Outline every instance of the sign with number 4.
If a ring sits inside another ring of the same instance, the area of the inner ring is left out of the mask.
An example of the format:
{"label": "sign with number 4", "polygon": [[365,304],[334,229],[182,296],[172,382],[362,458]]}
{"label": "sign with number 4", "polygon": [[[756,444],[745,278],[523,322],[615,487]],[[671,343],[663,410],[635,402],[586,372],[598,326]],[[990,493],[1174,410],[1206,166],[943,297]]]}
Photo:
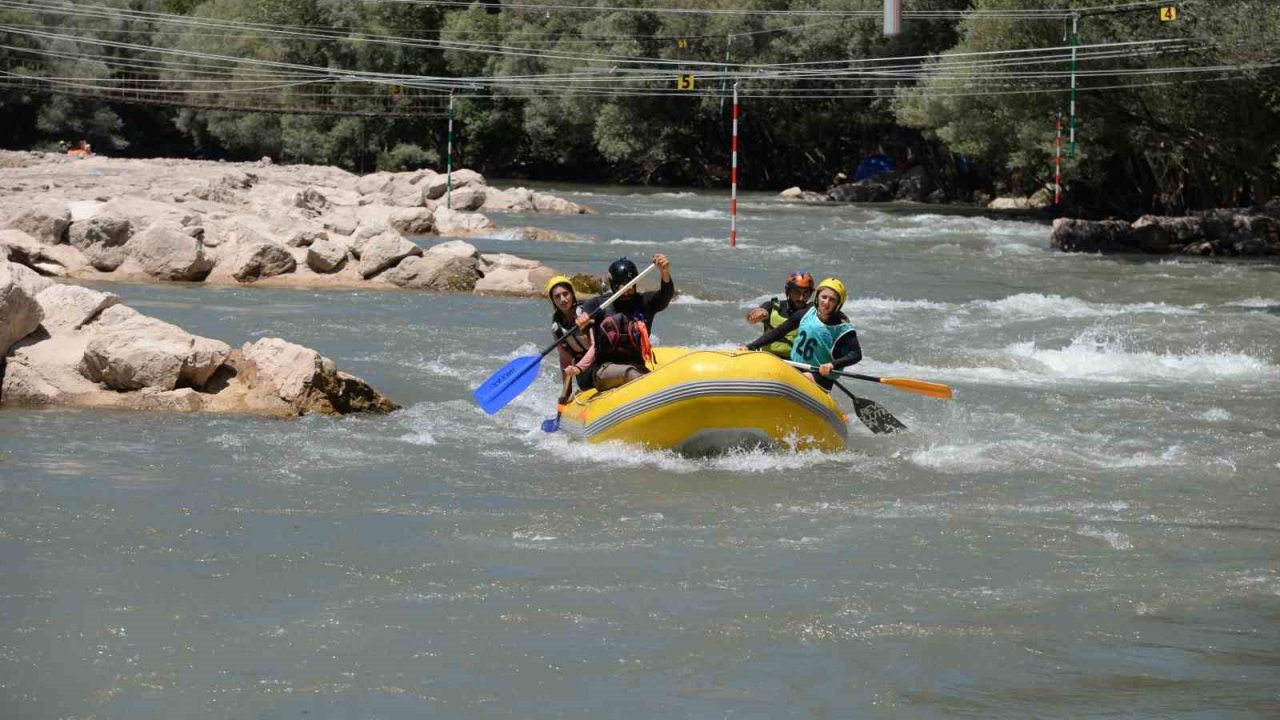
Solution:
{"label": "sign with number 4", "polygon": [[1176,6],[1164,6],[1159,9],[1159,14],[1161,22],[1171,22],[1176,21],[1178,15]]}

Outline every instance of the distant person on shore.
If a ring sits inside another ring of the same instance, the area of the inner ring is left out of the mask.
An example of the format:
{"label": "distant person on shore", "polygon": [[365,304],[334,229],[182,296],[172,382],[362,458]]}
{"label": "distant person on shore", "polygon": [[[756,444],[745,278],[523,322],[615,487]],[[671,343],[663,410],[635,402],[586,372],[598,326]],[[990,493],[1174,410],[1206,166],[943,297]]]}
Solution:
{"label": "distant person on shore", "polygon": [[[781,325],[792,315],[802,310],[807,310],[814,290],[814,282],[810,273],[800,270],[788,276],[784,288],[784,299],[775,297],[750,310],[745,319],[750,324],[763,323],[763,329],[766,333]],[[770,352],[783,358],[790,358],[797,331],[792,331],[779,340],[771,343],[764,348]]]}
{"label": "distant person on shore", "polygon": [[[593,331],[593,340],[596,349],[595,362],[591,371],[590,385],[600,390],[616,388],[649,372],[648,365],[654,360],[649,340],[656,314],[667,308],[675,293],[669,259],[663,254],[655,254],[652,259],[661,272],[661,285],[658,290],[641,293],[632,286],[606,310],[608,314],[598,321]],[[611,264],[608,268],[610,289],[615,292],[640,274],[636,265],[624,256]],[[582,310],[593,319],[608,296],[603,294],[584,303]]]}
{"label": "distant person on shore", "polygon": [[829,393],[834,383],[829,377],[831,371],[854,365],[863,358],[855,328],[841,309],[846,299],[846,290],[843,282],[836,278],[826,278],[818,284],[815,304],[811,307],[795,312],[780,325],[745,346],[749,350],[758,350],[780,340],[793,331],[798,331],[791,352],[790,360],[819,367],[818,377],[811,372],[803,373]]}
{"label": "distant person on shore", "polygon": [[578,301],[570,278],[560,275],[550,279],[545,287],[548,298],[555,309],[552,316],[552,333],[556,340],[569,335],[558,347],[561,373],[567,379],[576,378],[580,389],[585,390],[591,387],[591,370],[596,354],[591,332],[584,330],[588,316]]}

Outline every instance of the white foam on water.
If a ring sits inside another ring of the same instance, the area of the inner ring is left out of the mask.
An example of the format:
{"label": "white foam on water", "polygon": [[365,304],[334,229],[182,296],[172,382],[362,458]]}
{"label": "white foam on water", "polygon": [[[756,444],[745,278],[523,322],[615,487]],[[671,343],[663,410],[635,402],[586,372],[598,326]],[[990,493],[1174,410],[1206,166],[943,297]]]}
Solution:
{"label": "white foam on water", "polygon": [[1162,303],[1112,304],[1091,303],[1078,298],[1034,293],[1021,293],[993,301],[975,301],[969,307],[990,312],[1002,317],[1035,319],[1060,317],[1073,318],[1101,317],[1137,314],[1193,315],[1204,309],[1203,305],[1186,307],[1169,305]]}
{"label": "white foam on water", "polygon": [[1104,541],[1114,550],[1123,551],[1131,550],[1133,546],[1127,534],[1118,531],[1110,530],[1103,530],[1089,526],[1085,526],[1076,531],[1079,535]]}
{"label": "white foam on water", "polygon": [[659,209],[643,212],[631,212],[617,213],[613,215],[624,217],[663,217],[698,220],[705,219],[728,219],[728,213],[721,210],[699,210],[688,208],[671,208],[669,209]]}
{"label": "white foam on water", "polygon": [[399,440],[415,445],[426,446],[439,444],[432,431],[439,420],[439,414],[436,404],[423,402],[417,404],[398,413],[396,418],[400,424],[406,426],[408,431],[399,436]]}
{"label": "white foam on water", "polygon": [[701,298],[688,293],[679,293],[671,302],[671,304],[686,305],[741,305],[741,301],[733,300],[713,300]]}
{"label": "white foam on water", "polygon": [[1170,466],[1179,464],[1185,455],[1184,450],[1179,445],[1174,445],[1159,454],[1141,452],[1128,455],[1111,455],[1095,454],[1093,457],[1095,464],[1108,469],[1116,469]]}
{"label": "white foam on water", "polygon": [[1253,308],[1265,308],[1280,307],[1280,299],[1270,299],[1259,297],[1254,297],[1246,299],[1224,303],[1227,306]]}
{"label": "white foam on water", "polygon": [[1229,420],[1231,416],[1227,410],[1217,407],[1211,407],[1199,415],[1199,419],[1209,422],[1220,422]]}
{"label": "white foam on water", "polygon": [[1042,349],[1033,342],[1014,343],[1004,349],[1014,359],[1028,363],[1022,366],[1054,379],[1087,380],[1094,382],[1158,382],[1203,383],[1223,380],[1280,376],[1280,368],[1251,355],[1225,350],[1203,350],[1181,354],[1172,352],[1130,351],[1122,340],[1115,338],[1104,338],[1091,331],[1076,336],[1068,347],[1060,349]]}

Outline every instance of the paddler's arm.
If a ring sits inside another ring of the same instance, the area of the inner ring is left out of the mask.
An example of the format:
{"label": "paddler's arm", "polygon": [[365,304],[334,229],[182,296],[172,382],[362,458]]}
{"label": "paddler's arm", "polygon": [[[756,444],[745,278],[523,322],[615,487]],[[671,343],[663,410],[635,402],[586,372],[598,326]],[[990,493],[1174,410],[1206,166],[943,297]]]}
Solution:
{"label": "paddler's arm", "polygon": [[862,358],[862,353],[856,332],[851,330],[838,338],[832,351],[833,357],[832,364],[834,369],[841,369],[858,363]]}
{"label": "paddler's arm", "polygon": [[750,350],[757,350],[774,342],[784,339],[787,334],[798,328],[800,323],[808,309],[806,308],[793,313],[780,325],[765,333],[754,341],[745,346]]}
{"label": "paddler's arm", "polygon": [[655,313],[662,311],[667,307],[675,295],[674,284],[670,271],[670,262],[664,254],[659,253],[654,256],[653,261],[659,267],[661,274],[661,285],[658,291],[652,295],[648,303],[647,302],[650,320]]}

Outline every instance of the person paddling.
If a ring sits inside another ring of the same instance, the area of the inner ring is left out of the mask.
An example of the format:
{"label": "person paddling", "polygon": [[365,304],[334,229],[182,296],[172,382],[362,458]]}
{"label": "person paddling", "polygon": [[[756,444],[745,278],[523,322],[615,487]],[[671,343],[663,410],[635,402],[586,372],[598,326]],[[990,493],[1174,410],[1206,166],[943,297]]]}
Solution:
{"label": "person paddling", "polygon": [[567,382],[569,378],[576,378],[580,390],[590,389],[591,375],[589,371],[593,364],[596,352],[591,333],[581,331],[586,325],[588,316],[578,301],[570,278],[561,275],[550,278],[545,287],[548,298],[555,309],[552,316],[552,328],[553,338],[558,340],[567,334],[571,335],[558,345],[560,369]]}
{"label": "person paddling", "polygon": [[[781,325],[793,314],[802,310],[807,310],[814,290],[814,282],[811,274],[800,269],[788,276],[784,289],[784,300],[774,297],[748,312],[746,319],[749,324],[763,322],[763,329],[767,332]],[[779,340],[769,344],[766,348],[769,352],[785,359],[791,357],[791,352],[797,331],[792,331]]]}
{"label": "person paddling", "polygon": [[[667,308],[675,293],[669,259],[660,253],[653,256],[653,262],[661,271],[661,285],[658,290],[640,293],[633,286],[614,302],[608,315],[599,320],[592,332],[596,353],[589,380],[590,385],[601,391],[618,387],[649,372],[647,364],[653,361],[649,338],[656,314]],[[608,270],[611,289],[616,291],[638,276],[638,270],[633,262],[624,257],[611,264]],[[599,307],[606,298],[599,296],[584,303],[582,310],[595,320]]]}
{"label": "person paddling", "polygon": [[863,358],[855,328],[841,309],[846,299],[846,290],[843,282],[836,278],[827,278],[818,284],[815,303],[812,307],[795,312],[781,324],[745,346],[749,350],[758,350],[785,337],[790,332],[797,331],[790,355],[792,360],[819,367],[818,378],[808,371],[803,374],[829,392],[835,383],[828,377],[831,371],[854,365]]}

